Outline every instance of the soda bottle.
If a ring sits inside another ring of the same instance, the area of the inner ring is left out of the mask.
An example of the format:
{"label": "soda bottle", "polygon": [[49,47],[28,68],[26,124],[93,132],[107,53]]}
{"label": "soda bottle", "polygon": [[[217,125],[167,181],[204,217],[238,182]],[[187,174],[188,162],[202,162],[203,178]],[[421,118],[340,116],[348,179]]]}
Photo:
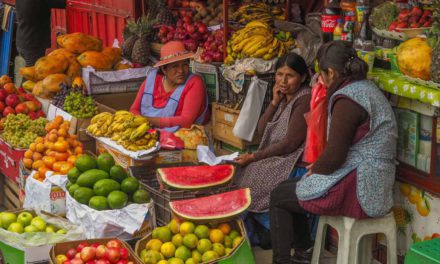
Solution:
{"label": "soda bottle", "polygon": [[343,30],[343,21],[340,17],[340,19],[338,19],[336,28],[334,29],[333,36],[333,40],[341,40],[341,38]]}
{"label": "soda bottle", "polygon": [[354,15],[352,14],[353,15],[348,15],[344,17],[345,22],[343,28],[342,34],[341,36],[341,40],[348,41],[352,42],[354,37],[354,31],[355,21],[356,19]]}
{"label": "soda bottle", "polygon": [[338,0],[330,0],[329,4],[325,7],[324,8],[321,15],[321,29],[323,33],[323,42],[325,43],[333,40],[333,32],[337,25],[337,21],[341,18],[341,13],[342,11],[339,3]]}

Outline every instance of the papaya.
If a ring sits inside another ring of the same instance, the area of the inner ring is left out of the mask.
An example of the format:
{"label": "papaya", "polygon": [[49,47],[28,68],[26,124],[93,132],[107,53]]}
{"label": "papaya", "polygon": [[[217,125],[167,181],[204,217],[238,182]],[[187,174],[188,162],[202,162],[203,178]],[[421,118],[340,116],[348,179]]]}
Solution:
{"label": "papaya", "polygon": [[94,184],[100,180],[109,178],[109,174],[107,172],[97,169],[92,169],[82,173],[78,178],[76,182],[79,186],[86,187],[93,188]]}
{"label": "papaya", "polygon": [[101,52],[93,51],[86,51],[77,57],[78,62],[80,63],[82,67],[86,67],[90,66],[97,70],[98,71],[108,71],[112,69],[112,63],[110,59],[102,53]]}
{"label": "papaya", "polygon": [[64,48],[63,43],[64,38],[68,35],[66,34],[61,35],[57,36],[56,41],[57,41],[57,45],[61,48]]}
{"label": "papaya", "polygon": [[125,64],[125,63],[120,62],[118,63],[114,66],[114,70],[122,70],[132,68],[129,64]]}
{"label": "papaya", "polygon": [[71,85],[71,81],[69,77],[67,75],[63,74],[52,74],[43,79],[43,83],[42,81],[43,90],[53,93],[56,93],[61,90],[60,86],[61,84],[65,84],[69,86]]}
{"label": "papaya", "polygon": [[81,77],[78,77],[74,78],[74,79],[72,83],[72,88],[77,89],[83,89],[81,90],[85,89],[85,84],[82,78]]}
{"label": "papaya", "polygon": [[108,57],[110,59],[112,66],[117,64],[121,59],[122,54],[122,50],[121,48],[107,47],[103,49],[102,53]]}
{"label": "papaya", "polygon": [[44,91],[42,83],[42,81],[38,81],[34,86],[32,90],[32,94],[39,97],[43,97],[43,93]]}
{"label": "papaya", "polygon": [[31,92],[32,92],[33,89],[36,83],[30,80],[25,81],[22,85],[22,86],[26,91]]}
{"label": "papaya", "polygon": [[74,193],[74,199],[79,203],[88,205],[88,204],[90,200],[94,195],[94,193],[92,189],[84,187],[80,187],[76,189]]}
{"label": "papaya", "polygon": [[108,196],[108,194],[115,190],[120,190],[120,185],[117,181],[110,179],[103,179],[98,181],[94,184],[93,189],[96,195],[103,196]]}
{"label": "papaya", "polygon": [[81,72],[82,70],[81,65],[77,62],[76,58],[75,60],[71,61],[66,73],[68,77],[72,79],[72,80],[76,78],[81,76]]}
{"label": "papaya", "polygon": [[74,33],[63,36],[65,37],[60,38],[61,46],[66,49],[73,53],[80,54],[86,51],[102,51],[102,42],[100,39],[79,32],[75,33]]}
{"label": "papaya", "polygon": [[75,54],[64,48],[59,48],[61,49],[56,49],[49,53],[47,56],[60,55],[62,55],[66,57],[69,61],[70,62],[75,61],[76,59],[77,54]]}
{"label": "papaya", "polygon": [[35,69],[35,66],[31,66],[33,67],[21,67],[19,71],[22,76],[26,79],[34,82],[37,81]]}
{"label": "papaya", "polygon": [[59,54],[55,55],[39,58],[35,64],[36,79],[41,80],[48,76],[52,74],[60,73],[64,73],[68,67],[69,63],[68,59],[63,55]]}

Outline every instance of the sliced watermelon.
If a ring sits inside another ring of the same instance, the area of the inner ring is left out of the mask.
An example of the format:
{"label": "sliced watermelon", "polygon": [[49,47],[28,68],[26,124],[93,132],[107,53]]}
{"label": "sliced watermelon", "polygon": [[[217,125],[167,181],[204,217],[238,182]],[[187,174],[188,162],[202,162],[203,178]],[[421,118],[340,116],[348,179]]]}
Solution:
{"label": "sliced watermelon", "polygon": [[173,201],[169,203],[172,211],[181,218],[196,221],[205,221],[232,218],[245,211],[251,204],[250,188],[246,188],[237,190],[205,197]]}
{"label": "sliced watermelon", "polygon": [[184,189],[188,190],[205,188],[220,185],[230,181],[234,174],[234,167],[231,165],[218,165],[214,166],[192,166],[182,167],[162,168],[157,170],[158,175],[160,180],[165,184],[174,188],[179,189]]}

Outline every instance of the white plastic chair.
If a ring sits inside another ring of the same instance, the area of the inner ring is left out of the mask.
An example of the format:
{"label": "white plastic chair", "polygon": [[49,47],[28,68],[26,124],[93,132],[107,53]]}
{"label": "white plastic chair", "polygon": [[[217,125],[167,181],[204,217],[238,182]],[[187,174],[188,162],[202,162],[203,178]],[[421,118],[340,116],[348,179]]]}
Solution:
{"label": "white plastic chair", "polygon": [[331,226],[337,230],[339,237],[337,260],[336,264],[370,264],[372,261],[372,234],[383,233],[387,240],[387,264],[397,264],[397,243],[396,239],[397,233],[397,226],[392,212],[383,217],[377,218],[371,218],[359,220],[352,218],[340,216],[320,216],[314,248],[312,260],[311,264],[319,264],[321,255],[324,249],[326,235],[327,225]]}

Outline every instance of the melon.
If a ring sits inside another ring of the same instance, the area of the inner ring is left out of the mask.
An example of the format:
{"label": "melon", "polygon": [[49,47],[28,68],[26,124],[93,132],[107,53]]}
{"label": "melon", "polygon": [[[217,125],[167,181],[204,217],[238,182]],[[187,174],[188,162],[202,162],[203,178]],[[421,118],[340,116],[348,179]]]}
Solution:
{"label": "melon", "polygon": [[417,37],[406,41],[399,46],[397,53],[397,63],[401,72],[405,75],[415,78],[419,78],[423,80],[430,80],[430,71],[432,59],[432,50],[425,39]]}
{"label": "melon", "polygon": [[209,196],[184,200],[179,200],[170,202],[170,208],[176,215],[184,219],[195,221],[205,221],[225,219],[233,218],[246,210],[251,204],[250,188],[244,188],[237,190]]}
{"label": "melon", "polygon": [[178,189],[198,189],[210,187],[220,185],[230,181],[234,174],[234,167],[231,165],[217,165],[215,166],[194,166],[180,167],[162,168],[157,170],[158,175],[160,180],[165,184],[171,187]]}

